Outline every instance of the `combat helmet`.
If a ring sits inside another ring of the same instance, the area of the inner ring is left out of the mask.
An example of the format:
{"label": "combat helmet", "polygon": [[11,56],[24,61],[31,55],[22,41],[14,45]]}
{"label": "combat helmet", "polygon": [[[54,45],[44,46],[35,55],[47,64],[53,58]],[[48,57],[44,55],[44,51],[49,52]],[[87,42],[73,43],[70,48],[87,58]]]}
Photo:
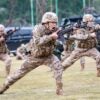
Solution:
{"label": "combat helmet", "polygon": [[52,12],[47,12],[43,15],[41,23],[42,21],[42,23],[55,22],[57,23],[58,22],[58,18],[56,14]]}
{"label": "combat helmet", "polygon": [[4,32],[5,30],[5,29],[4,25],[0,24],[0,32]]}
{"label": "combat helmet", "polygon": [[91,14],[85,14],[83,17],[83,22],[90,22],[95,20],[94,16]]}

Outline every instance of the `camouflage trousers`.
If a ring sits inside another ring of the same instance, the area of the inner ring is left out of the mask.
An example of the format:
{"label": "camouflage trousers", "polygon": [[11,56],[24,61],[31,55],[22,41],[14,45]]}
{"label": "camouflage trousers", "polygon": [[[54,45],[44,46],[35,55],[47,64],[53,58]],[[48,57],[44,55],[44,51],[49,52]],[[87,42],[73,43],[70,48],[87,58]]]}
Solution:
{"label": "camouflage trousers", "polygon": [[63,61],[70,56],[70,55],[72,51],[63,51],[61,54],[61,60]]}
{"label": "camouflage trousers", "polygon": [[[72,51],[63,51],[61,55],[61,60],[62,62],[66,59],[71,55]],[[80,57],[80,62],[81,66],[83,64],[85,64],[85,57]]]}
{"label": "camouflage trousers", "polygon": [[79,59],[81,59],[79,58],[85,56],[92,57],[95,61],[96,59],[96,67],[99,68],[100,68],[100,53],[96,48],[88,49],[90,50],[85,49],[77,48],[71,53],[71,55],[62,62],[62,66],[64,67],[64,70],[69,67]]}
{"label": "camouflage trousers", "polygon": [[23,63],[19,69],[10,75],[9,75],[4,84],[9,87],[9,86],[13,84],[18,80],[25,76],[27,73],[41,65],[47,65],[51,67],[52,67],[54,73],[54,77],[56,81],[57,88],[63,89],[62,88],[62,76],[63,68],[59,60],[56,56],[52,55],[51,56],[42,58],[35,58],[31,56],[26,59]]}
{"label": "camouflage trousers", "polygon": [[6,53],[0,53],[0,60],[3,61],[4,61],[6,70],[6,74],[7,76],[10,72],[11,63],[11,59],[9,55]]}

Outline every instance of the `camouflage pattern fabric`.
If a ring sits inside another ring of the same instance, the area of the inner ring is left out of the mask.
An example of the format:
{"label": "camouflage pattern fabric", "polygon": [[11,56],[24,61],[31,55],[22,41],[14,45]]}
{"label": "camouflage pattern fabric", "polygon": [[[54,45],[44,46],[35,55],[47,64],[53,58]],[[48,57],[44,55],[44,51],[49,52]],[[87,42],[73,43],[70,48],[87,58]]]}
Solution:
{"label": "camouflage pattern fabric", "polygon": [[[7,34],[3,32],[0,33],[0,60],[5,62],[6,76],[8,76],[10,72],[10,67],[11,67],[11,59],[10,57],[9,54],[8,54],[9,52],[8,52],[8,48],[7,48],[6,42],[5,42],[5,35]],[[3,41],[1,41],[3,39]],[[3,38],[4,38],[4,39]]]}
{"label": "camouflage pattern fabric", "polygon": [[48,32],[49,32],[43,25],[39,24],[38,26],[37,24],[33,30],[33,37],[31,41],[32,43],[31,42],[32,47],[31,52],[31,56],[28,56],[26,60],[24,62],[19,69],[10,75],[9,75],[4,84],[5,84],[5,87],[8,87],[13,84],[18,80],[26,75],[27,73],[41,65],[47,65],[52,68],[54,73],[54,77],[56,81],[57,88],[57,92],[58,90],[62,90],[62,76],[63,68],[58,58],[52,54],[54,49],[54,45],[56,41],[52,40],[52,38],[51,38],[47,35],[45,34]]}
{"label": "camouflage pattern fabric", "polygon": [[21,46],[17,48],[16,53],[16,58],[19,59],[24,59],[25,58],[26,48],[24,44],[21,45]]}
{"label": "camouflage pattern fabric", "polygon": [[[79,59],[81,58],[79,57],[86,56],[94,58],[95,61],[96,59],[96,64],[97,68],[100,68],[100,55],[99,51],[95,48],[96,40],[95,38],[91,38],[89,34],[92,34],[88,32],[83,29],[79,29],[77,32],[77,34],[75,34],[70,37],[71,39],[75,39],[75,46],[76,46],[74,50],[75,51],[72,51],[71,55],[62,62],[62,65],[64,68],[65,69],[69,67]],[[80,47],[79,44],[83,45]],[[89,46],[88,48],[88,44],[90,44]],[[93,42],[94,40],[94,44]]]}
{"label": "camouflage pattern fabric", "polygon": [[[75,41],[76,40],[71,39],[73,40],[70,39],[66,41],[65,41],[64,45],[63,43],[64,50],[61,55],[61,60],[62,62],[70,56],[72,52],[75,48],[75,44],[76,46]],[[80,62],[81,66],[83,64],[85,64],[85,58],[83,57],[80,58]],[[77,32],[73,31],[73,35],[74,34]]]}

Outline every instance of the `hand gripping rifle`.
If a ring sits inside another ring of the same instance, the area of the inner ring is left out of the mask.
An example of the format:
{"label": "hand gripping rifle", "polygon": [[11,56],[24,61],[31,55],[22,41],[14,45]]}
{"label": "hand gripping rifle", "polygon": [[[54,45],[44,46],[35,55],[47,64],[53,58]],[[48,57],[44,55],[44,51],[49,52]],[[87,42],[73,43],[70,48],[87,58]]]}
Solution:
{"label": "hand gripping rifle", "polygon": [[[64,29],[62,29],[57,32],[58,36],[59,39],[61,37],[65,34],[69,34],[67,35],[71,34],[69,33],[73,31],[73,27],[67,27]],[[53,28],[53,31],[49,33],[46,34],[48,35],[52,34],[52,33],[57,31],[59,29],[57,28]]]}

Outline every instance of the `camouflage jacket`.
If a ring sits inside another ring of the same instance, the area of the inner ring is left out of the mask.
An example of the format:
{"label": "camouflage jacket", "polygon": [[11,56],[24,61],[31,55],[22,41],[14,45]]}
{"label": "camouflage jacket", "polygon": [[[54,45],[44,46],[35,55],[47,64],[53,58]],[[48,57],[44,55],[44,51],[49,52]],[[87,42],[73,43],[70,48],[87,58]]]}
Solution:
{"label": "camouflage jacket", "polygon": [[91,37],[90,34],[92,33],[84,29],[80,29],[76,32],[77,33],[71,36],[70,35],[70,39],[75,39],[75,43],[76,49],[77,47],[81,48],[88,49],[92,48],[96,46],[96,37]]}
{"label": "camouflage jacket", "polygon": [[[8,48],[7,47],[5,39],[4,41],[1,41],[0,44],[0,53],[4,53],[8,52]],[[6,33],[4,32],[2,33],[0,33],[0,38],[4,37],[5,38]]]}
{"label": "camouflage jacket", "polygon": [[48,56],[52,54],[54,50],[54,48],[56,41],[54,40],[48,35],[46,34],[50,32],[47,28],[46,30],[46,27],[40,24],[38,25],[36,25],[33,30],[33,37],[31,43],[32,41],[31,45],[32,43],[32,51],[31,52],[34,57],[44,57]]}

